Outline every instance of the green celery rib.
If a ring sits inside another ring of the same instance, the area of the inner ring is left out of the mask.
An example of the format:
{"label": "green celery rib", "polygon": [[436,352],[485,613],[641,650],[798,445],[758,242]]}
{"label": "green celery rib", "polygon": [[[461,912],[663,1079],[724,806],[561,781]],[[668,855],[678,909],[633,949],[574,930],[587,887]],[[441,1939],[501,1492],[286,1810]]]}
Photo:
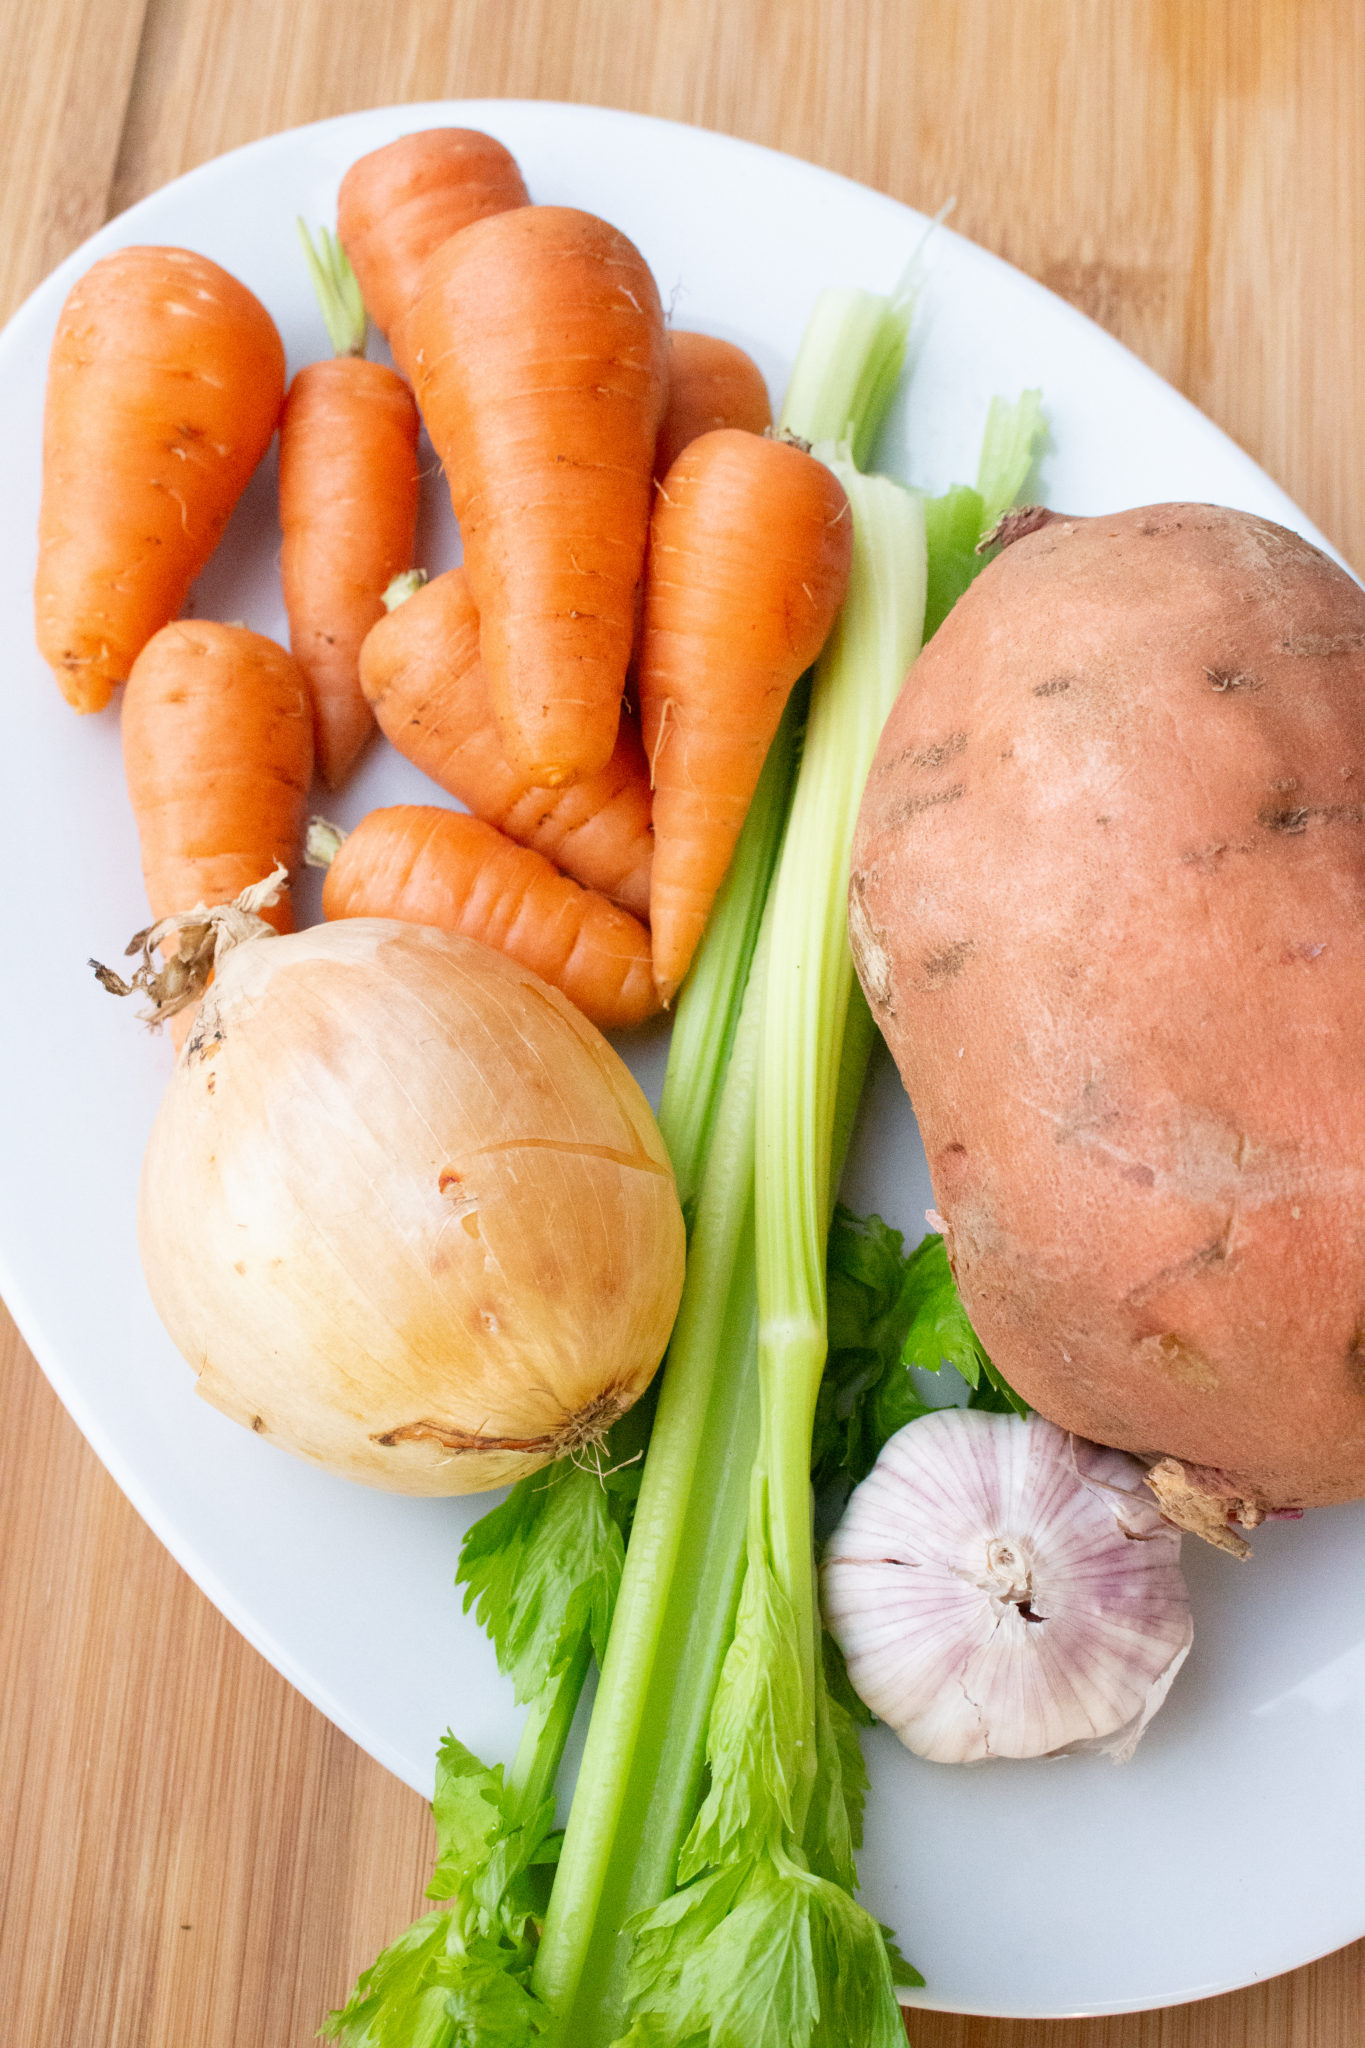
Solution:
{"label": "green celery rib", "polygon": [[808,692],[800,684],[791,695],[765,763],[737,846],[694,964],[678,999],[658,1119],[673,1166],[680,1200],[690,1224],[709,1146],[764,906],[781,839],[793,779],[797,740]]}
{"label": "green celery rib", "polygon": [[506,1788],[518,1820],[533,1814],[552,1792],[591,1659],[591,1645],[586,1633],[573,1656],[531,1701],[518,1748],[506,1780]]}
{"label": "green celery rib", "polygon": [[[855,558],[850,590],[837,629],[816,670],[802,762],[772,898],[772,940],[766,975],[757,1112],[756,1229],[763,1434],[760,1462],[767,1481],[767,1515],[773,1570],[797,1617],[806,1726],[814,1728],[818,1631],[812,1590],[809,1455],[815,1404],[826,1351],[825,1254],[833,1191],[833,1149],[840,1064],[854,978],[846,927],[846,894],[854,822],[881,728],[919,645],[924,605],[924,527],[920,500],[883,479],[861,477],[849,464],[827,455],[854,507]],[[807,1742],[799,1762],[802,1815],[813,1783],[814,1744]]]}
{"label": "green celery rib", "polygon": [[[609,1992],[619,2004],[619,1937],[625,1896],[652,1905],[666,1892],[697,1801],[679,1790],[699,1780],[712,1691],[729,1632],[741,1569],[748,1475],[757,1444],[752,1259],[740,1256],[752,1243],[752,1062],[735,1064],[744,1000],[794,779],[805,690],[796,690],[779,726],[722,890],[679,1003],[659,1116],[686,1212],[695,1211],[684,1302],[666,1363],[609,1644],[536,1967],[536,1988],[548,2004],[576,2015],[565,2038],[587,2048],[586,2016],[576,2016],[580,1985],[599,2001],[596,2038],[608,2043],[614,2035],[600,2002]],[[723,1446],[722,1473],[709,1464],[704,1487],[694,1483],[702,1445]],[[679,1802],[664,1823],[659,1810],[664,1785]],[[655,1823],[646,1837],[638,1823],[651,1804]]]}
{"label": "green celery rib", "polygon": [[[689,1818],[665,1807],[665,1780],[674,1799],[699,1780],[712,1693],[729,1635],[737,1593],[749,1478],[757,1443],[757,1402],[748,1364],[752,1277],[745,1226],[752,1214],[759,954],[738,1026],[699,1200],[682,1303],[669,1354],[605,1661],[534,1974],[535,1990],[557,2013],[561,2039],[577,2048],[606,2048],[620,2030],[621,1916],[665,1894]],[[698,1471],[704,1445],[714,1453],[705,1473]],[[656,1819],[653,1834],[643,1826],[651,1805]]]}
{"label": "green celery rib", "polygon": [[[696,1210],[683,1303],[668,1358],[604,1668],[532,1982],[554,2013],[563,2048],[609,2048],[624,2025],[625,1921],[672,1891],[679,1851],[699,1805],[711,1700],[733,1629],[760,1429],[756,1363],[757,1273],[752,1255],[755,1113],[764,967],[757,936],[788,808],[799,709],[791,704],[678,1012],[660,1116],[685,1208]],[[892,301],[859,292],[822,293],[796,364],[782,426],[805,440],[835,437],[865,456],[903,365],[914,292],[906,287]],[[824,1111],[822,1223],[827,1230],[834,1166],[848,1139],[873,1036],[869,1015],[849,1008],[850,975],[838,1013]],[[812,1611],[808,1507],[803,1604]],[[856,504],[854,472],[834,464]],[[835,630],[861,645],[866,625]],[[871,601],[885,605],[887,594],[874,574]]]}
{"label": "green celery rib", "polygon": [[821,291],[802,339],[778,423],[778,430],[811,442],[844,444],[860,468],[867,460],[902,370],[917,288],[917,264],[913,263],[892,299],[857,288],[832,288]]}

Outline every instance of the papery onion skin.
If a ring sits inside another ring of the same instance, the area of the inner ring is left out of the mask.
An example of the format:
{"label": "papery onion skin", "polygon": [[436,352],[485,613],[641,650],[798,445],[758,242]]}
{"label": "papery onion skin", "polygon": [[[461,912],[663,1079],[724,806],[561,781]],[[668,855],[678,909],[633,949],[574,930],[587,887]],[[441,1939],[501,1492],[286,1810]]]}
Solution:
{"label": "papery onion skin", "polygon": [[223,962],[202,1004],[151,1134],[142,1175],[138,1233],[154,1304],[212,1404],[277,1444],[346,1477],[408,1494],[447,1495],[499,1487],[563,1454],[589,1454],[593,1440],[644,1391],[663,1354],[681,1291],[685,1236],[669,1160],[647,1102],[623,1063],[569,1002],[528,970],[461,936],[385,920],[357,919],[239,945]]}
{"label": "papery onion skin", "polygon": [[1143,1484],[1143,1467],[1129,1456],[1077,1439],[1044,1420],[947,1409],[908,1424],[887,1442],[829,1542],[821,1579],[825,1614],[858,1694],[913,1752],[937,1763],[1032,1757],[1092,1747],[1125,1761],[1165,1695],[1193,1639],[1188,1597],[1179,1562],[1181,1534],[1164,1523]]}

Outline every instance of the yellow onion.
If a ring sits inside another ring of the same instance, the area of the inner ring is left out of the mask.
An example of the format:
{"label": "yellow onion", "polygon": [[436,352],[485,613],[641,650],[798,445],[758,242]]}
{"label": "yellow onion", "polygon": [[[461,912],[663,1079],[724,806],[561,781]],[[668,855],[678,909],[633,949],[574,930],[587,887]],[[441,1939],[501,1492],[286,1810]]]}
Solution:
{"label": "yellow onion", "polygon": [[600,1033],[534,973],[458,935],[386,920],[350,919],[280,938],[249,918],[256,930],[219,957],[152,1132],[142,1175],[139,1224],[144,1271],[157,1309],[211,1404],[273,1442],[346,1477],[412,1494],[455,1494],[499,1486],[563,1454],[583,1455],[650,1382],[667,1341],[681,1291],[685,1234],[667,1153],[643,1093]]}

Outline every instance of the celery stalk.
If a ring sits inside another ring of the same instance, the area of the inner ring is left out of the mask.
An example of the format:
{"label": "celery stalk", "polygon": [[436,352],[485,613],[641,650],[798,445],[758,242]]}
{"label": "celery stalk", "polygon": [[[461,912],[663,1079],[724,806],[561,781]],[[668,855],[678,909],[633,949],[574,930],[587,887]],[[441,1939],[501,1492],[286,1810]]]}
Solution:
{"label": "celery stalk", "polygon": [[846,446],[853,462],[860,467],[866,462],[903,369],[918,285],[918,263],[913,261],[891,298],[854,288],[825,290],[819,295],[802,340],[777,425],[778,431],[808,442]]}
{"label": "celery stalk", "polygon": [[[891,2048],[904,2039],[882,1932],[853,1899],[858,1787],[838,1704],[829,1697],[817,1651],[810,1481],[811,1421],[825,1353],[825,1253],[837,1153],[851,1124],[852,1075],[863,1068],[871,1040],[864,1009],[854,1009],[844,907],[854,817],[882,724],[918,645],[925,591],[921,501],[892,483],[860,476],[842,457],[829,456],[850,497],[855,561],[845,612],[815,672],[803,756],[765,925],[754,1137],[760,1443],[750,1478],[744,1573],[730,1646],[716,1688],[707,1740],[710,1786],[679,1858],[676,1890],[633,1921],[627,2009],[633,2023],[620,2048],[848,2048]],[[612,2037],[580,2027],[575,2007],[565,2038],[595,2048]]]}
{"label": "celery stalk", "polygon": [[[797,1619],[805,1718],[814,1726],[817,1631],[811,1587],[810,1436],[826,1348],[825,1259],[833,1192],[831,1166],[837,1079],[854,975],[845,926],[849,857],[858,806],[880,732],[920,642],[925,594],[923,511],[918,499],[884,478],[866,478],[837,458],[829,458],[854,507],[855,553],[849,594],[831,642],[817,668],[802,765],[774,892],[773,935],[766,989],[757,1131],[756,1231],[768,1534],[775,1573]],[[815,1767],[813,1741],[801,1755],[806,1780]]]}
{"label": "celery stalk", "polygon": [[[744,925],[751,934],[767,888],[752,894],[739,857],[680,1008],[660,1117],[686,1202],[696,1213],[682,1310],[669,1355],[602,1678],[534,1972],[536,1993],[556,2012],[560,2038],[575,2048],[608,2048],[624,2025],[633,1973],[633,1930],[667,1905],[703,1787],[703,1754],[718,1676],[734,1631],[758,1444],[752,1191],[765,942],[753,965],[718,1108],[690,1077],[699,1050],[732,1029],[745,952],[729,890],[747,892]],[[859,293],[824,294],[800,352],[783,424],[805,440],[827,429],[860,444],[870,443],[903,363],[910,311],[908,294],[893,302]],[[824,1165],[830,1179],[837,1097],[840,1151],[848,1135],[872,1038],[861,1014],[848,1032],[845,1086],[837,1083],[849,995],[845,986],[827,1102]],[[770,804],[761,788],[753,826],[773,846],[787,808],[786,787]],[[805,1563],[807,1615],[813,1615],[809,1535]],[[779,742],[793,744],[795,714],[790,708]],[[728,939],[716,929],[727,915],[735,919]]]}
{"label": "celery stalk", "polygon": [[673,1166],[680,1200],[690,1225],[714,1124],[764,906],[781,839],[792,787],[799,729],[804,718],[807,692],[799,686],[791,695],[769,752],[734,854],[692,968],[678,998],[658,1119]]}

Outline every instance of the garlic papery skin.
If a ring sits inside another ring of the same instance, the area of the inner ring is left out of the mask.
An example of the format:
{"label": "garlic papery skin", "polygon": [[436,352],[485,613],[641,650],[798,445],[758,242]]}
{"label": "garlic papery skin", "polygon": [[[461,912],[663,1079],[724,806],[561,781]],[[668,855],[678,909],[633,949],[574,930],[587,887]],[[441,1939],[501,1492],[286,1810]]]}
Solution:
{"label": "garlic papery skin", "polygon": [[918,1755],[938,1763],[1035,1757],[1091,1747],[1126,1761],[1169,1688],[1193,1640],[1188,1594],[1179,1563],[1181,1535],[1162,1521],[1136,1459],[1071,1436],[1044,1419],[948,1408],[908,1424],[888,1440],[829,1541],[822,1571],[823,1610],[859,1697]]}

